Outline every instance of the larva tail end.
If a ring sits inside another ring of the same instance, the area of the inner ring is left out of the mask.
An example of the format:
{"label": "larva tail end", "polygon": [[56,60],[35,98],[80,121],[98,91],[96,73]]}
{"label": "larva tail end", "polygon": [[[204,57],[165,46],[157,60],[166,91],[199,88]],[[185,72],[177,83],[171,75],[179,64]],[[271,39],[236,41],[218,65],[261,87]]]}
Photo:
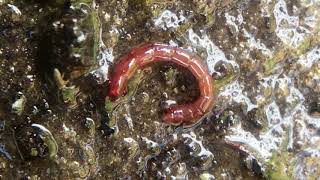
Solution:
{"label": "larva tail end", "polygon": [[174,125],[180,125],[182,123],[181,119],[175,117],[175,112],[174,108],[169,108],[165,110],[162,116],[162,121],[167,124]]}

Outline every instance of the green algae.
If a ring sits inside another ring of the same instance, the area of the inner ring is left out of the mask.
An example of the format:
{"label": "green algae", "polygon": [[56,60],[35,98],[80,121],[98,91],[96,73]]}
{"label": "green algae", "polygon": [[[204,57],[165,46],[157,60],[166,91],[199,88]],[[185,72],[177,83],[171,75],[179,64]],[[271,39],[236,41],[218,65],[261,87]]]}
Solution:
{"label": "green algae", "polygon": [[66,103],[70,105],[70,107],[74,107],[77,103],[76,102],[76,97],[79,92],[79,88],[73,85],[74,86],[67,86],[68,82],[68,81],[63,80],[63,77],[60,72],[56,67],[54,70],[54,75],[53,75],[57,86],[59,90],[58,91],[58,96],[61,95],[64,103]]}
{"label": "green algae", "polygon": [[96,64],[97,58],[97,54],[99,49],[100,33],[100,22],[97,11],[92,7],[92,1],[88,0],[86,1],[73,1],[72,4],[76,9],[81,9],[85,6],[88,11],[86,17],[82,19],[80,19],[79,26],[80,29],[85,30],[85,32],[87,32],[86,42],[79,48],[74,47],[72,50],[74,53],[78,53],[83,54],[84,57],[88,57],[86,61],[86,58],[81,60],[83,65],[89,66],[89,70],[85,70],[88,72],[92,70],[96,66],[91,66],[95,64]]}
{"label": "green algae", "polygon": [[311,36],[306,38],[297,48],[293,48],[288,46],[283,45],[285,46],[279,50],[274,54],[272,58],[266,60],[263,64],[264,70],[267,74],[271,73],[275,66],[279,63],[286,60],[286,59],[294,57],[297,57],[304,54],[309,50],[320,42],[320,36],[318,35],[314,35],[316,36]]}
{"label": "green algae", "polygon": [[233,74],[228,74],[228,75],[221,79],[214,79],[214,83],[213,86],[216,91],[217,91],[216,94],[218,94],[219,90],[234,81],[239,77],[239,75]]}
{"label": "green algae", "polygon": [[293,153],[288,151],[289,135],[289,131],[288,133],[287,131],[286,136],[280,146],[279,150],[273,153],[269,160],[265,163],[266,168],[265,173],[265,177],[266,175],[267,179],[274,180],[288,180],[293,179],[293,170],[294,166],[292,165],[295,164],[291,161],[293,161],[294,154]]}
{"label": "green algae", "polygon": [[[289,58],[295,58],[306,53],[311,48],[320,43],[320,21],[318,20],[315,25],[316,28],[313,30],[312,35],[307,35],[303,41],[302,41],[298,47],[292,47],[288,45],[286,45],[282,43],[281,48],[277,49],[276,50],[272,57],[264,61],[263,64],[264,70],[266,74],[270,74],[274,68],[277,64],[286,60]],[[275,18],[276,17],[272,16],[270,17],[271,23],[271,30],[275,31],[276,29],[276,25]],[[314,15],[318,17],[319,20],[319,13],[318,13]],[[273,5],[269,7],[274,7],[274,5],[275,1],[274,0]],[[313,10],[310,11],[316,12],[313,6]],[[271,9],[268,11],[272,12]]]}
{"label": "green algae", "polygon": [[290,153],[282,153],[280,154],[275,154],[271,157],[270,162],[271,163],[268,163],[269,168],[266,173],[267,174],[267,178],[271,180],[289,180],[293,178],[292,176],[292,172],[288,171],[287,168],[289,166],[288,161],[293,157],[288,154]]}
{"label": "green algae", "polygon": [[127,90],[125,95],[120,97],[115,101],[110,100],[112,99],[106,98],[105,103],[105,109],[109,112],[110,116],[109,127],[113,127],[117,124],[116,119],[113,115],[113,112],[117,110],[116,109],[124,104],[129,102],[129,101],[132,97],[137,92],[139,85],[142,81],[144,76],[144,72],[142,71],[138,72],[137,72],[131,80],[130,79],[127,86]]}

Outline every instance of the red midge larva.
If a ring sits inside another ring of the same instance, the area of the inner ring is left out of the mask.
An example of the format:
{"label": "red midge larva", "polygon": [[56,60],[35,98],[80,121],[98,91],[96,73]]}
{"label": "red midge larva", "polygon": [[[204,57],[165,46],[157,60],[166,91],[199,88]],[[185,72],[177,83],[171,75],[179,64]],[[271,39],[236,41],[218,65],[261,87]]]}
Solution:
{"label": "red midge larva", "polygon": [[132,78],[138,69],[142,69],[147,66],[149,66],[157,62],[169,62],[188,69],[195,77],[198,83],[200,95],[194,102],[186,104],[172,105],[167,109],[165,111],[162,117],[163,122],[171,124],[190,124],[194,123],[198,120],[205,114],[210,111],[213,106],[214,101],[213,80],[206,66],[204,65],[199,57],[193,55],[186,51],[176,47],[158,43],[152,43],[150,44],[146,44],[132,49],[130,53],[120,59],[118,64],[115,65],[111,79],[110,87],[108,95],[111,99],[115,99],[124,93],[125,87],[130,78]]}

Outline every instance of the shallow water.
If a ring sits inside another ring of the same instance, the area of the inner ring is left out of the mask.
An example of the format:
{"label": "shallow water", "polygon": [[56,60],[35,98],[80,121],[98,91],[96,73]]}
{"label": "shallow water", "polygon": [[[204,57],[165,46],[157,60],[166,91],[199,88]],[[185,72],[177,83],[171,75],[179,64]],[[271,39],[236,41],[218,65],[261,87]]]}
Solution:
{"label": "shallow water", "polygon": [[[42,179],[46,178],[55,179],[218,179],[317,179],[320,174],[319,160],[320,156],[320,66],[319,1],[268,1],[209,1],[135,0],[82,1],[63,4],[53,1],[35,2],[0,0],[0,76],[0,179]],[[126,96],[121,97],[115,109],[107,108],[111,105],[105,98],[112,69],[119,59],[134,47],[144,42],[160,42],[184,49],[201,57],[214,78],[215,100],[214,109],[193,126],[175,126],[162,123],[160,118],[163,108],[169,104],[193,102],[199,94],[196,80],[190,72],[170,64],[159,63],[140,72],[129,83]]]}

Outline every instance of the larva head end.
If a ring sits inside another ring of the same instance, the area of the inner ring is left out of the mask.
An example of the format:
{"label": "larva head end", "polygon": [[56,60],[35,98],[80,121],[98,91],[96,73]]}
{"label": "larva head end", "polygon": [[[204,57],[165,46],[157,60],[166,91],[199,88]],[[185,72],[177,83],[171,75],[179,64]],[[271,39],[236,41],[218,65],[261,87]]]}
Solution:
{"label": "larva head end", "polygon": [[170,108],[169,108],[167,109],[166,109],[162,116],[162,121],[167,124],[174,125],[180,125],[181,123],[181,119],[176,117],[175,118],[174,109]]}
{"label": "larva head end", "polygon": [[118,91],[116,89],[112,89],[108,92],[107,97],[112,101],[116,100],[119,95]]}

